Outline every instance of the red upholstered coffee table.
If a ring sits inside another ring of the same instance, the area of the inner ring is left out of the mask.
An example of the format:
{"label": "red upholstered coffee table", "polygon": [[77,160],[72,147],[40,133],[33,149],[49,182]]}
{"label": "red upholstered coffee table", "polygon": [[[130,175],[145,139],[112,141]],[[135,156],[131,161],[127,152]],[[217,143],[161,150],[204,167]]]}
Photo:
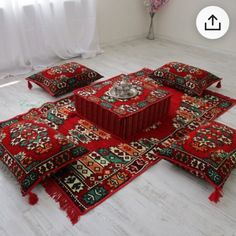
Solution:
{"label": "red upholstered coffee table", "polygon": [[130,99],[124,100],[120,100],[110,96],[108,92],[115,82],[121,81],[124,75],[120,75],[109,80],[85,87],[79,89],[74,92],[76,109],[79,115],[86,118],[101,127],[124,139],[128,139],[135,135],[138,132],[165,118],[168,112],[171,97],[170,93],[159,88],[151,78],[130,78],[129,80],[138,91],[138,95]]}

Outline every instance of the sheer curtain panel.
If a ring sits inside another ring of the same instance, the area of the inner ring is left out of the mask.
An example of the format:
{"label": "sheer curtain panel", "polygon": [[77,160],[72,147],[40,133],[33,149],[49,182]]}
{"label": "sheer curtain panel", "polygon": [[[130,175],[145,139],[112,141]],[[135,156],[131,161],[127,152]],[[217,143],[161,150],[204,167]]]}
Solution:
{"label": "sheer curtain panel", "polygon": [[87,57],[91,57],[100,52],[96,24],[96,0],[0,0],[0,78],[11,74],[26,73],[33,69],[40,67],[44,67],[53,63],[59,59],[67,59],[78,56]]}

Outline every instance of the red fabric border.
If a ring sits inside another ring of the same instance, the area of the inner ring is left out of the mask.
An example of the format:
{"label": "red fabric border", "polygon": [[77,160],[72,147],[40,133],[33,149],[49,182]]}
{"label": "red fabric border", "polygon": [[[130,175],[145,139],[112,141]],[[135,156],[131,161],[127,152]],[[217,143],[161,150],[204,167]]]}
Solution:
{"label": "red fabric border", "polygon": [[[83,155],[81,156],[79,156],[65,163],[59,167],[52,170],[46,173],[45,176],[41,176],[26,192],[22,192],[22,196],[25,196],[31,192],[36,186],[37,185],[46,177],[48,177],[52,174],[63,168],[69,164],[73,163],[74,162],[85,155],[87,155],[88,153],[88,152]],[[9,167],[3,162],[2,162],[7,168]],[[19,183],[16,178],[16,181],[19,185]],[[10,169],[9,172],[11,172]]]}
{"label": "red fabric border", "polygon": [[46,191],[49,195],[51,197],[57,202],[58,202],[61,209],[67,213],[67,216],[71,221],[73,225],[77,223],[82,213],[79,209],[70,198],[66,195],[64,191],[61,191],[61,189],[59,185],[52,179],[47,179],[46,181],[42,183],[42,184]]}
{"label": "red fabric border", "polygon": [[[225,183],[224,181],[220,186],[218,186],[207,177],[204,173],[205,172],[203,172],[199,170],[197,170],[182,163],[172,159],[165,156],[158,155],[159,158],[166,160],[170,162],[178,165],[178,166],[182,167],[187,170],[192,171],[196,171],[201,173],[204,178],[214,189],[214,191],[209,195],[209,199],[211,195],[216,191],[221,191],[222,193],[222,188]],[[230,172],[226,179],[227,181],[227,179],[230,174]]]}
{"label": "red fabric border", "polygon": [[[113,191],[111,192],[100,201],[95,204],[85,211],[83,212],[78,209],[78,208],[65,193],[65,192],[60,190],[60,186],[52,179],[49,179],[43,183],[42,183],[47,193],[57,202],[58,202],[62,210],[66,211],[67,213],[68,218],[71,220],[72,224],[76,224],[81,216],[85,214],[99,205],[109,198],[115,193],[126,186],[127,185],[137,177],[139,176],[152,166],[157,163],[162,159],[158,155],[158,159],[154,161],[150,164],[144,168],[137,174],[133,175],[130,179]],[[72,209],[72,208],[73,207],[77,208],[78,211],[76,213],[70,209]]]}
{"label": "red fabric border", "polygon": [[[93,209],[95,207],[100,204],[115,193],[128,184],[134,179],[138,176],[140,175],[153,165],[158,162],[162,159],[167,159],[160,156],[157,157],[161,158],[157,160],[152,163],[150,162],[149,166],[146,167],[136,175],[131,177],[129,180],[105,197],[100,201],[87,210],[88,211],[82,212],[80,211],[73,202],[64,192],[65,191],[60,191],[60,186],[56,187],[51,185],[53,185],[57,183],[51,179],[48,178],[44,183],[42,183],[46,190],[48,194],[58,202],[59,202],[61,208],[67,212],[68,216],[71,220],[71,221],[74,225],[79,219],[80,215],[82,215]],[[229,100],[233,103],[229,108],[234,106],[236,102],[236,99],[231,98],[213,91],[207,90],[206,91],[210,94],[215,95],[222,98]],[[6,122],[17,118],[28,113],[36,108],[31,108],[30,110],[24,113],[18,115],[14,117],[1,122]],[[54,104],[54,103],[59,101],[65,99],[65,97],[52,102],[47,102],[47,104]],[[212,186],[216,188],[217,186],[216,186],[206,179]],[[224,113],[229,110],[227,110],[220,113],[218,114],[220,115]],[[44,106],[45,103],[38,107],[39,110],[42,106]],[[76,210],[72,207],[76,207],[77,209]],[[73,96],[67,96],[70,98]],[[50,183],[54,183],[50,185]]]}

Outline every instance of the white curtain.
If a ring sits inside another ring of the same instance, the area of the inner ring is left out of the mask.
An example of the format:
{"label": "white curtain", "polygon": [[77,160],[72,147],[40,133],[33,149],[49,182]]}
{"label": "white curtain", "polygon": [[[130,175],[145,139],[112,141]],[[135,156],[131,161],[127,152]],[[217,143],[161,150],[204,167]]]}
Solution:
{"label": "white curtain", "polygon": [[96,0],[0,0],[0,78],[10,74],[24,73],[36,68],[46,66],[51,64],[60,58],[66,59],[78,56],[87,57],[95,56],[100,51],[96,28]]}

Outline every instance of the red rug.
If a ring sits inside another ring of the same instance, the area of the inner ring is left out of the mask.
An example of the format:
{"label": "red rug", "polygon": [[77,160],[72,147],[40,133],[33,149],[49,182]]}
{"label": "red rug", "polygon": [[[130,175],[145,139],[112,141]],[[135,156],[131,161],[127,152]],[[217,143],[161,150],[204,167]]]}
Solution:
{"label": "red rug", "polygon": [[[50,178],[43,184],[48,194],[58,202],[61,208],[67,212],[68,216],[73,224],[77,222],[80,216],[86,213],[101,203],[117,191],[122,188],[138,176],[160,160],[155,154],[155,146],[171,135],[178,136],[188,131],[186,125],[198,126],[210,120],[214,120],[222,114],[230,109],[234,104],[235,100],[207,90],[202,98],[189,96],[170,87],[161,87],[172,93],[171,105],[169,114],[163,123],[157,123],[141,133],[130,143],[126,143],[118,138],[100,129],[88,121],[78,117],[75,111],[74,101],[73,97],[65,98],[53,103],[47,103],[37,109],[32,109],[28,113],[19,116],[14,119],[37,119],[64,134],[71,140],[76,143],[80,143],[92,151],[83,157],[78,161],[60,171]],[[146,77],[147,69],[130,75],[133,76]]]}
{"label": "red rug", "polygon": [[[173,94],[169,116],[165,119],[165,123],[159,123],[151,127],[137,136],[133,142],[125,143],[121,140],[109,134],[87,121],[79,118],[72,112],[64,118],[60,114],[60,110],[68,110],[68,106],[74,111],[73,97],[57,102],[59,103],[49,104],[44,106],[44,116],[45,122],[54,126],[56,122],[61,124],[58,125],[59,130],[72,140],[77,143],[81,142],[91,150],[92,152],[70,166],[57,173],[44,184],[46,190],[60,205],[66,211],[73,224],[77,222],[79,217],[95,207],[149,168],[160,160],[155,154],[155,148],[157,144],[171,135],[175,134],[175,137],[183,133],[187,130],[186,126],[190,124],[197,126],[210,120],[213,120],[233,106],[234,100],[218,94],[207,91],[202,98],[194,97],[189,96],[168,87],[162,87]],[[147,71],[142,71],[131,75],[143,77]],[[50,117],[54,119],[59,119],[58,122],[53,121]]]}

